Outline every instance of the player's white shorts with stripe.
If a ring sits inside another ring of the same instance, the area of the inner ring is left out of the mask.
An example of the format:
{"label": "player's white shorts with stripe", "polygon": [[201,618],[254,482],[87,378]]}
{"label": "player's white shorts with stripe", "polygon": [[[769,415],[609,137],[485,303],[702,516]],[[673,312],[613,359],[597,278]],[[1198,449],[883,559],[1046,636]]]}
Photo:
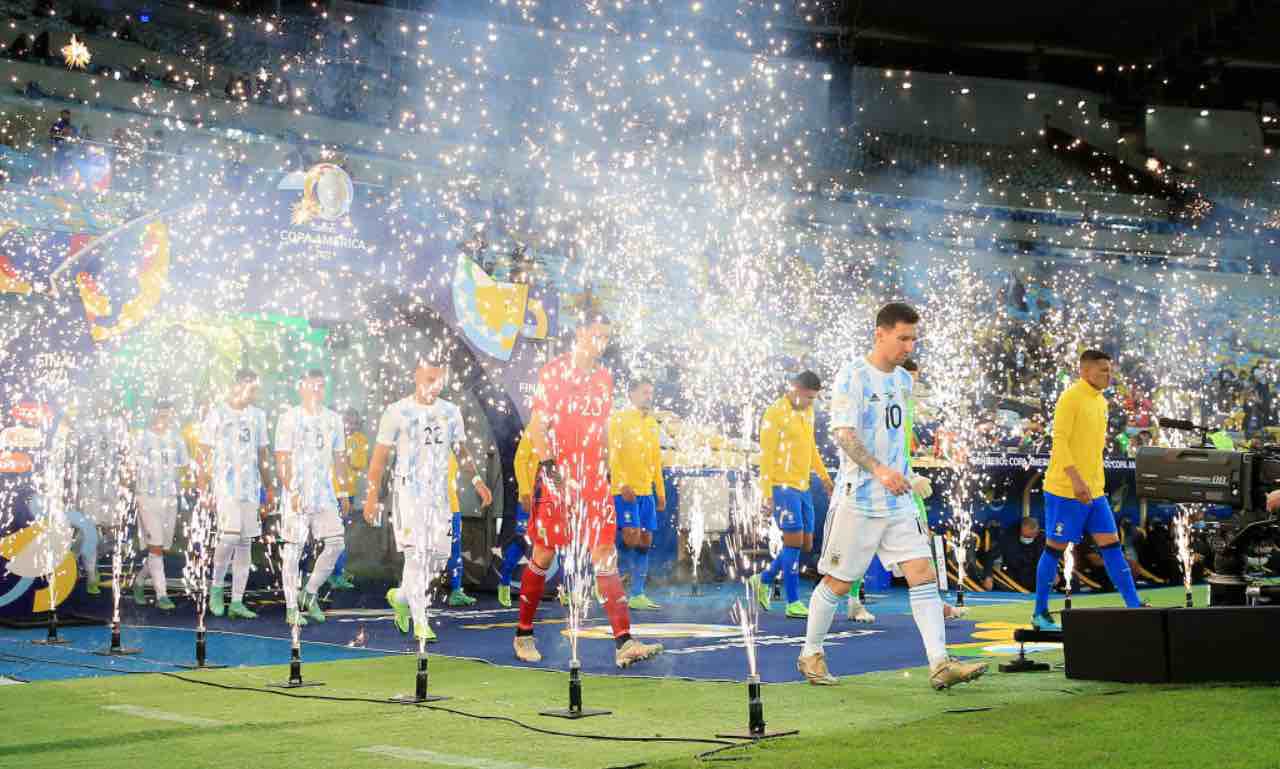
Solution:
{"label": "player's white shorts with stripe", "polygon": [[398,552],[403,552],[406,547],[415,547],[431,556],[449,558],[451,551],[451,529],[452,519],[447,496],[439,500],[423,500],[406,490],[399,490],[395,496],[395,505],[391,519]]}
{"label": "player's white shorts with stripe", "polygon": [[170,549],[173,544],[177,519],[177,497],[173,495],[158,496],[138,495],[138,505],[140,534],[146,546]]}
{"label": "player's white shorts with stripe", "polygon": [[247,502],[228,497],[217,497],[216,502],[218,520],[219,534],[229,534],[249,538],[261,536],[261,522],[258,502]]}
{"label": "player's white shorts with stripe", "polygon": [[845,582],[853,582],[863,577],[873,557],[878,555],[883,566],[887,569],[898,571],[895,567],[907,561],[924,558],[931,561],[933,557],[928,538],[917,516],[867,517],[855,508],[850,497],[839,500],[827,516],[824,534],[822,553],[818,566],[819,572]]}
{"label": "player's white shorts with stripe", "polygon": [[281,530],[284,541],[299,544],[305,543],[309,534],[317,540],[345,535],[345,528],[337,508],[310,510],[304,508],[294,511],[291,495],[284,495],[281,513]]}

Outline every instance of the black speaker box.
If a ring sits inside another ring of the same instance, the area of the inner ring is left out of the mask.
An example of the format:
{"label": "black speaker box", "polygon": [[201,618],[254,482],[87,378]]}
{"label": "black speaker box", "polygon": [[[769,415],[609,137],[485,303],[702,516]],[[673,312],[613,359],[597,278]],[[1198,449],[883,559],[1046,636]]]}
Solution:
{"label": "black speaker box", "polygon": [[1121,608],[1063,610],[1061,616],[1064,635],[1065,670],[1067,678],[1142,683],[1163,683],[1170,681],[1170,663],[1167,642],[1167,610],[1150,608],[1127,609]]}
{"label": "black speaker box", "polygon": [[1231,607],[1180,608],[1167,610],[1168,657],[1171,681],[1180,683],[1218,681],[1280,681],[1280,607]]}

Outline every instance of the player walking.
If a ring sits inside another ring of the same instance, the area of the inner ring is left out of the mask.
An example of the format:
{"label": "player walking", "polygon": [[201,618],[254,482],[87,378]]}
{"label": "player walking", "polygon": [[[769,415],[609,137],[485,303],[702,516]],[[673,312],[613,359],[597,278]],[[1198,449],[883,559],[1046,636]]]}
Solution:
{"label": "player walking", "polygon": [[845,363],[835,379],[831,425],[842,454],[837,484],[840,488],[838,505],[828,515],[819,570],[824,576],[810,599],[805,645],[796,665],[811,684],[828,685],[838,682],[828,671],[822,646],[840,599],[849,593],[853,581],[862,577],[873,556],[878,555],[883,565],[904,575],[910,587],[910,606],[927,652],[932,687],[942,689],[980,677],[988,669],[986,664],[967,664],[950,659],[947,655],[942,601],[937,588],[931,549],[911,496],[912,481],[903,426],[912,387],[911,377],[901,366],[915,346],[919,316],[913,308],[901,303],[889,303],[877,313],[874,348],[868,356]]}

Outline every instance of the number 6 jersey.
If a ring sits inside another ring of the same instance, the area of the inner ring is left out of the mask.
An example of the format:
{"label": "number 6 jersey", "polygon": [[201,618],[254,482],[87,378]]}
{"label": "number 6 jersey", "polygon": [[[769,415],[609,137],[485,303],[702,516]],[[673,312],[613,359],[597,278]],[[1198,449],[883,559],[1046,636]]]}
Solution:
{"label": "number 6 jersey", "polygon": [[[861,357],[843,365],[836,377],[833,390],[831,429],[852,428],[860,441],[879,462],[907,476],[909,471],[905,426],[907,405],[912,391],[911,375],[904,368],[896,367],[892,373],[882,372]],[[917,514],[912,494],[895,495],[842,452],[840,469],[836,483],[838,494],[848,494],[855,509],[870,518]]]}
{"label": "number 6 jersey", "polygon": [[454,446],[465,439],[461,411],[454,403],[438,398],[430,405],[422,405],[412,395],[390,405],[384,412],[379,423],[377,443],[394,448],[396,453],[394,476],[397,492],[408,492],[423,504],[440,506],[440,510],[448,512],[448,472],[449,456]]}

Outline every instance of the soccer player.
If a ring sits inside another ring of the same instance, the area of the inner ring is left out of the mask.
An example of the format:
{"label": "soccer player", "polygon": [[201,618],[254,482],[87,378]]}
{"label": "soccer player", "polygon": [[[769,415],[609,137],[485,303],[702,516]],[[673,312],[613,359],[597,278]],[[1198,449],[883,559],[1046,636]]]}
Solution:
{"label": "soccer player", "polygon": [[1111,383],[1111,359],[1106,353],[1096,350],[1084,350],[1079,359],[1080,379],[1061,394],[1055,407],[1052,430],[1053,440],[1044,483],[1046,546],[1041,554],[1036,573],[1036,599],[1032,624],[1037,630],[1061,630],[1049,614],[1048,599],[1068,543],[1080,543],[1083,533],[1091,535],[1102,557],[1107,574],[1130,608],[1142,605],[1118,537],[1115,519],[1105,492],[1103,454],[1107,438],[1108,405],[1103,392]]}
{"label": "soccer player", "polygon": [[910,587],[910,605],[929,660],[931,685],[939,690],[980,677],[988,665],[960,663],[947,656],[943,610],[926,529],[921,525],[911,495],[913,479],[907,458],[904,419],[912,388],[911,376],[901,367],[916,343],[919,315],[911,306],[896,302],[885,305],[877,314],[874,347],[868,356],[847,362],[837,375],[834,387],[831,427],[842,454],[837,484],[841,487],[838,504],[828,515],[819,571],[824,575],[810,599],[806,639],[797,667],[811,684],[828,685],[838,683],[828,670],[822,646],[840,599],[850,591],[853,580],[861,578],[874,555],[886,566],[904,575]]}
{"label": "soccer player", "polygon": [[662,476],[661,453],[658,424],[651,411],[654,387],[648,380],[634,379],[629,388],[630,408],[613,413],[608,423],[611,486],[622,543],[619,560],[622,573],[631,573],[631,594],[629,608],[633,610],[656,610],[662,608],[645,595],[650,550],[657,525],[657,512],[665,509],[665,490]]}
{"label": "soccer player", "polygon": [[447,567],[451,591],[447,601],[449,605],[455,607],[464,607],[473,605],[478,601],[464,592],[462,585],[463,569],[462,546],[462,522],[460,502],[457,487],[459,468],[455,455],[451,452],[449,456],[448,477],[448,486],[451,517],[451,553]]}
{"label": "soccer player", "polygon": [[[347,457],[347,472],[345,477],[334,476],[335,491],[341,501],[345,497],[347,501],[343,508],[344,512],[344,526],[350,524],[349,513],[355,509],[358,492],[358,483],[360,476],[368,467],[369,451],[368,438],[360,429],[360,415],[355,409],[349,409],[344,414],[345,445]],[[344,548],[328,580],[329,587],[336,590],[350,590],[356,586],[345,572],[347,552]]]}
{"label": "soccer player", "polygon": [[[218,539],[215,549],[208,610],[215,615],[251,619],[258,615],[243,605],[243,596],[249,577],[252,539],[261,535],[261,523],[275,503],[273,485],[265,482],[270,476],[266,414],[255,405],[260,383],[256,372],[244,369],[237,372],[232,390],[225,402],[214,404],[206,417],[201,430],[203,453],[198,487],[203,498],[211,494],[216,511]],[[229,607],[224,606],[224,581],[229,567],[232,571],[232,600]],[[266,489],[265,504],[262,495],[264,484]]]}
{"label": "soccer player", "polygon": [[152,420],[132,441],[132,459],[141,533],[148,551],[145,569],[139,570],[134,579],[134,599],[136,604],[145,606],[144,581],[150,575],[156,598],[156,608],[166,611],[174,610],[175,604],[168,598],[163,554],[172,548],[176,525],[180,470],[191,463],[184,440],[178,432],[174,409],[168,401],[155,402]]}
{"label": "soccer player", "polygon": [[514,470],[517,486],[517,500],[514,536],[504,549],[498,591],[498,602],[504,607],[508,608],[512,605],[510,587],[514,571],[520,560],[525,555],[527,530],[530,512],[533,508],[532,497],[538,462],[533,450],[531,437],[526,429],[521,435],[514,458]]}
{"label": "soccer player", "polygon": [[[277,421],[275,448],[276,470],[282,499],[283,580],[286,608],[286,622],[291,625],[306,625],[309,621],[324,622],[326,617],[319,604],[318,591],[329,577],[345,547],[344,526],[338,509],[347,512],[349,503],[345,498],[340,502],[333,489],[332,477],[346,477],[348,471],[342,421],[338,414],[323,405],[326,381],[323,371],[312,368],[299,383],[300,404],[286,409]],[[324,547],[315,558],[313,569],[304,590],[299,592],[302,550],[309,536]]]}
{"label": "soccer player", "polygon": [[770,610],[773,583],[778,573],[782,573],[787,618],[804,618],[808,616],[807,608],[799,600],[799,562],[802,553],[812,551],[815,520],[814,505],[810,489],[811,475],[816,472],[830,497],[834,486],[818,451],[815,438],[813,403],[821,389],[821,381],[815,373],[806,370],[792,378],[789,391],[772,404],[762,415],[760,430],[761,460],[760,484],[765,515],[773,515],[783,533],[783,548],[764,572],[749,579],[763,610]]}
{"label": "soccer player", "polygon": [[537,495],[531,520],[533,552],[521,580],[521,600],[519,618],[513,645],[516,657],[525,662],[541,661],[532,631],[536,612],[544,590],[548,570],[557,551],[575,544],[588,554],[595,568],[596,583],[615,638],[615,663],[621,669],[659,654],[663,646],[644,644],[631,637],[629,609],[617,570],[615,514],[609,493],[607,428],[613,393],[612,376],[598,362],[609,341],[610,325],[604,314],[592,310],[577,327],[572,350],[549,361],[540,371],[528,428],[536,455],[541,458],[537,478]]}
{"label": "soccer player", "polygon": [[404,560],[400,586],[389,590],[385,597],[394,611],[397,629],[407,634],[412,616],[415,637],[428,642],[436,638],[426,619],[428,575],[438,573],[450,556],[449,534],[451,518],[448,469],[450,452],[454,453],[486,508],[493,497],[478,472],[467,447],[462,413],[456,405],[440,397],[449,372],[443,351],[437,349],[420,356],[415,371],[415,392],[387,407],[381,417],[369,469],[364,517],[371,526],[378,520],[378,494],[391,450],[397,451],[393,479],[393,533]]}

